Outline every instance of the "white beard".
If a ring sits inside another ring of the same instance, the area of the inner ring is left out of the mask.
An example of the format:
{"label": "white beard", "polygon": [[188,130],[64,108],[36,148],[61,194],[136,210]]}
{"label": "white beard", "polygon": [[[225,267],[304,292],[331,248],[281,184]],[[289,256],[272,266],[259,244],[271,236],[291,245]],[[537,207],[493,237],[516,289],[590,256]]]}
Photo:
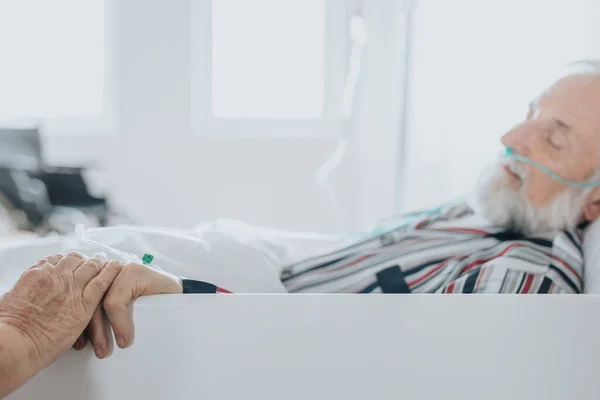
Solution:
{"label": "white beard", "polygon": [[[568,188],[559,194],[546,206],[537,208],[532,205],[527,197],[526,190],[529,179],[527,172],[519,161],[503,158],[502,162],[487,167],[477,182],[475,198],[477,211],[494,224],[525,233],[543,232],[575,228],[581,221],[584,202],[592,189]],[[508,165],[522,180],[522,186],[517,189],[509,187],[511,178],[504,169],[502,164]]]}

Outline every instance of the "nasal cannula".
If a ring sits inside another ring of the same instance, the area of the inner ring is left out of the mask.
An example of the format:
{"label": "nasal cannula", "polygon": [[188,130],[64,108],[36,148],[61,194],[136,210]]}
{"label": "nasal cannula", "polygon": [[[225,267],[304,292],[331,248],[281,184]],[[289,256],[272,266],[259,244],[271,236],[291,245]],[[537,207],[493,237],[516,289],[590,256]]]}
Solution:
{"label": "nasal cannula", "polygon": [[513,148],[507,148],[506,150],[505,157],[511,159],[527,163],[537,168],[548,175],[553,179],[561,183],[572,187],[579,188],[589,188],[596,187],[600,186],[600,181],[584,182],[577,182],[573,181],[563,178],[556,174],[551,171],[538,162],[524,156],[516,154]]}

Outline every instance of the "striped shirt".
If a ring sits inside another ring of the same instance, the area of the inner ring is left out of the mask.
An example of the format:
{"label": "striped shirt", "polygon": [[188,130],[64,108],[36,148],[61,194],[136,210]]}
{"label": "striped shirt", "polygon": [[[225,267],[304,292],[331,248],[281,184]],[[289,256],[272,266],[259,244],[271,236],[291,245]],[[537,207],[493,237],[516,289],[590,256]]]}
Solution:
{"label": "striped shirt", "polygon": [[582,229],[534,234],[526,236],[500,227],[470,226],[455,222],[468,220],[475,213],[465,202],[441,208],[425,215],[416,214],[402,225],[386,232],[375,234],[345,248],[298,262],[283,269],[281,279],[289,293],[527,293],[583,293],[583,281]]}

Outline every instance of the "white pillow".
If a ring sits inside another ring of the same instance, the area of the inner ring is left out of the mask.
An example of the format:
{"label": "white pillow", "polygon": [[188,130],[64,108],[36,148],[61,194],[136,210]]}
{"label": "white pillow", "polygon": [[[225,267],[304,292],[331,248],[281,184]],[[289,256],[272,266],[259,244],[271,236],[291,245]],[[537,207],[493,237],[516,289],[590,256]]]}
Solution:
{"label": "white pillow", "polygon": [[584,232],[583,238],[584,270],[584,293],[600,294],[600,220],[596,220],[588,226]]}

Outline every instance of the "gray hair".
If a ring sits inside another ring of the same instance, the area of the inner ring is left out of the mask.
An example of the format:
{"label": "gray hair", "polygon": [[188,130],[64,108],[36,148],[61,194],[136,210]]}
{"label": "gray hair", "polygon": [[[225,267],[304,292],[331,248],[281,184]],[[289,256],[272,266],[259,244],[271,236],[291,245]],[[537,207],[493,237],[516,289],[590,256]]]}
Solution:
{"label": "gray hair", "polygon": [[570,75],[579,74],[600,74],[600,60],[591,59],[589,60],[578,60],[569,62],[563,65],[560,69],[560,76],[563,77]]}
{"label": "gray hair", "polygon": [[600,60],[594,59],[583,59],[579,60],[574,60],[561,65],[548,74],[544,79],[545,82],[540,91],[535,94],[533,101],[537,101],[538,98],[544,94],[558,81],[564,78],[572,75],[591,74],[597,74],[600,78]]}

